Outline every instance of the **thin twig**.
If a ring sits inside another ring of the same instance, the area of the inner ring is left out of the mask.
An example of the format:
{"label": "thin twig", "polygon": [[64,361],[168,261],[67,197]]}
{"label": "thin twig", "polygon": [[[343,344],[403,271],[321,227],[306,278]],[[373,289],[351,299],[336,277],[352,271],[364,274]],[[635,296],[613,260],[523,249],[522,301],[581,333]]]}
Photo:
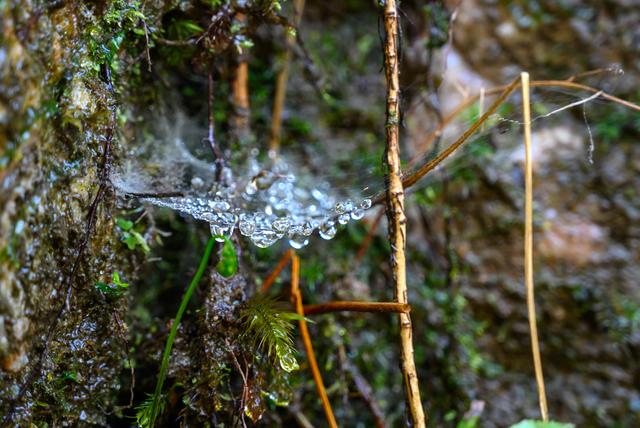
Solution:
{"label": "thin twig", "polygon": [[[582,90],[594,94],[599,93],[600,97],[634,110],[640,111],[640,105],[635,104],[619,98],[593,87],[569,81],[548,80],[530,81],[530,87],[557,87],[578,90]],[[437,138],[441,135],[445,127],[449,124],[463,111],[472,104],[479,100],[481,94],[478,94],[465,98],[454,110],[447,114],[437,128],[425,138],[425,139],[419,146],[418,152],[422,152],[427,147]],[[509,85],[492,88],[484,91],[484,96],[490,96],[498,94],[506,90]],[[413,167],[419,160],[419,158],[414,158],[409,163],[409,167]],[[486,119],[481,118],[477,121],[482,125]],[[520,86],[519,78],[517,82],[516,88]],[[404,187],[408,187],[406,183]]]}
{"label": "thin twig", "polygon": [[419,168],[414,172],[403,178],[403,183],[404,187],[409,187],[414,184],[427,173],[432,170],[453,153],[473,135],[477,130],[499,107],[519,85],[519,79],[515,79],[512,83],[505,88],[501,94],[489,107],[486,112],[463,133],[457,140],[436,156],[436,157]]}
{"label": "thin twig", "polygon": [[291,283],[291,296],[296,309],[297,314],[301,317],[299,321],[300,330],[309,363],[316,385],[317,391],[320,396],[327,421],[330,427],[336,428],[337,424],[329,401],[321,374],[319,370],[313,349],[305,318],[305,314],[299,287],[299,260],[298,256],[294,254],[292,258]]}
{"label": "thin twig", "polygon": [[232,359],[237,369],[241,376],[243,383],[243,390],[241,398],[240,407],[241,422],[242,422],[244,428],[246,428],[245,412],[244,411],[246,401],[248,397],[248,378],[245,374],[235,354],[232,349],[231,345],[227,339],[226,341],[226,345],[232,357]]}
{"label": "thin twig", "polygon": [[278,277],[282,270],[287,264],[291,258],[293,254],[293,250],[289,248],[281,258],[274,270],[271,272],[262,285],[261,289],[261,293],[266,293]]}
{"label": "thin twig", "polygon": [[[281,139],[282,119],[282,115],[286,93],[287,84],[292,48],[296,39],[295,37],[288,32],[286,42],[286,48],[282,66],[277,76],[273,107],[271,133],[269,144],[269,151],[277,152],[279,148]],[[304,7],[305,0],[294,0],[294,15],[293,22],[297,33]]]}
{"label": "thin twig", "polygon": [[[404,210],[404,193],[401,168],[398,130],[399,118],[400,96],[398,54],[398,20],[396,0],[386,0],[384,4],[384,23],[386,36],[384,53],[387,85],[386,100],[386,154],[385,158],[388,169],[388,188],[386,194],[389,235],[391,246],[391,263],[395,287],[395,298],[398,303],[408,304],[406,277],[406,261],[405,256],[406,234],[406,218]],[[407,397],[407,402],[414,427],[422,428],[426,427],[426,419],[420,396],[419,384],[415,364],[412,337],[412,327],[410,315],[406,313],[400,313],[401,364]]]}
{"label": "thin twig", "polygon": [[524,235],[525,279],[527,298],[527,304],[533,359],[538,390],[539,402],[543,421],[548,422],[548,412],[542,365],[539,346],[539,341],[537,329],[534,293],[533,266],[533,182],[532,165],[530,97],[529,74],[525,72],[521,73],[524,130],[525,156],[525,226]]}
{"label": "thin twig", "polygon": [[411,305],[394,302],[375,302],[353,301],[331,301],[326,303],[305,305],[304,310],[305,315],[313,315],[344,311],[357,312],[388,313],[409,313],[411,309]]}

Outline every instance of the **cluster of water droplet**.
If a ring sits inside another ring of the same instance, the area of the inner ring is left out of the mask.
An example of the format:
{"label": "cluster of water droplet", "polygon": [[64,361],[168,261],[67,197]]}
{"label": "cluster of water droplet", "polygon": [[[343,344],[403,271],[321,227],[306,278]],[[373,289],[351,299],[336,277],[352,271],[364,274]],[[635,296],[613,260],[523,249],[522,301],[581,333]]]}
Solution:
{"label": "cluster of water droplet", "polygon": [[333,195],[331,185],[296,172],[282,157],[271,156],[266,167],[258,161],[258,151],[254,149],[238,175],[225,166],[220,182],[215,183],[211,189],[205,189],[205,180],[197,176],[192,178],[184,197],[143,197],[147,201],[158,206],[170,208],[190,215],[199,220],[208,221],[213,236],[230,236],[237,228],[242,236],[248,237],[257,247],[266,248],[285,238],[293,248],[299,249],[307,245],[315,231],[322,239],[329,240],[336,236],[338,225],[345,225],[351,220],[358,220],[364,217],[365,211],[371,207],[371,199],[364,198],[355,202],[350,199],[340,199]]}

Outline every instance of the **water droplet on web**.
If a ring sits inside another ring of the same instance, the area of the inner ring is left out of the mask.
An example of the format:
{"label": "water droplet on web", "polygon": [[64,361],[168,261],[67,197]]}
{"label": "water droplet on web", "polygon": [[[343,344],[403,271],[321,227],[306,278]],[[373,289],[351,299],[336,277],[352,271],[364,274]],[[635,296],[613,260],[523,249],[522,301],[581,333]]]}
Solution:
{"label": "water droplet on web", "polygon": [[314,229],[317,227],[317,221],[308,221],[302,225],[302,233],[304,236],[308,236],[312,234]]}
{"label": "water droplet on web", "polygon": [[342,214],[338,217],[338,221],[341,225],[345,225],[349,222],[350,218],[350,214],[348,213],[344,213],[346,214]]}
{"label": "water droplet on web", "polygon": [[359,220],[363,218],[365,213],[363,209],[359,208],[356,209],[350,213],[352,219],[357,220]]}
{"label": "water droplet on web", "polygon": [[309,240],[307,236],[302,235],[298,234],[290,235],[289,239],[289,243],[292,248],[296,249],[300,249],[304,247],[309,244]]}
{"label": "water droplet on web", "polygon": [[240,219],[239,223],[239,227],[240,233],[244,236],[250,237],[254,233],[255,227],[253,216],[245,214],[243,214]]}
{"label": "water droplet on web", "polygon": [[[130,176],[116,175],[112,180],[117,189],[125,193],[154,193],[154,188],[160,194],[174,191],[185,196],[167,197],[147,197],[142,199],[155,205],[172,209],[209,223],[212,235],[230,237],[237,226],[241,235],[249,238],[257,247],[266,248],[285,238],[293,248],[301,248],[309,244],[313,232],[317,230],[323,239],[332,239],[337,233],[337,224],[345,225],[352,219],[360,219],[371,205],[371,200],[364,200],[355,205],[351,198],[339,199],[335,188],[325,181],[287,163],[282,155],[271,158],[264,162],[258,160],[259,153],[255,150],[251,151],[248,158],[232,168],[224,166],[221,181],[215,181],[216,165],[198,159],[186,151],[181,142],[173,152],[174,158],[154,161],[160,163],[165,169],[160,171],[156,170],[156,163],[139,165],[129,171]],[[149,173],[145,178],[145,167]],[[167,185],[161,183],[164,179]]]}
{"label": "water droplet on web", "polygon": [[329,240],[335,237],[337,230],[335,226],[335,222],[331,220],[326,221],[320,225],[319,229],[319,233],[320,237],[326,240]]}
{"label": "water droplet on web", "polygon": [[277,219],[273,221],[272,226],[275,231],[283,233],[287,231],[291,223],[290,219],[286,217],[282,217]]}
{"label": "water droplet on web", "polygon": [[266,248],[272,245],[280,239],[284,235],[272,230],[267,230],[263,229],[261,230],[257,230],[251,235],[251,239],[253,243],[257,246],[261,248]]}
{"label": "water droplet on web", "polygon": [[335,209],[336,213],[340,214],[344,214],[349,212],[353,210],[353,203],[349,200],[345,201],[342,201],[337,203],[335,207]]}

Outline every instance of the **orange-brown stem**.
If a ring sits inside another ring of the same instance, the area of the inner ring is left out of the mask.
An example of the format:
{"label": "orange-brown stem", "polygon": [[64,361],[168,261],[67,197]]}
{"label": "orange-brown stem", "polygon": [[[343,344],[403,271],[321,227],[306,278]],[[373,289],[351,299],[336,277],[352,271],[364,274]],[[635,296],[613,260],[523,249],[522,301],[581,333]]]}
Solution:
{"label": "orange-brown stem", "polygon": [[327,421],[330,427],[336,428],[337,424],[331,407],[313,349],[306,321],[304,317],[305,315],[302,299],[299,287],[299,259],[297,255],[293,254],[292,259],[291,284],[291,296],[296,309],[297,314],[302,318],[299,321],[300,330],[307,356],[308,361],[315,381],[317,390],[320,397]]}
{"label": "orange-brown stem", "polygon": [[312,315],[343,311],[360,312],[395,313],[409,313],[411,309],[410,305],[394,302],[374,302],[352,301],[332,301],[326,303],[306,305],[304,307],[304,311],[305,315]]}
{"label": "orange-brown stem", "polygon": [[291,258],[293,254],[293,250],[289,248],[281,258],[276,267],[269,275],[265,280],[262,285],[261,289],[261,293],[266,293],[278,277],[281,272],[287,264]]}

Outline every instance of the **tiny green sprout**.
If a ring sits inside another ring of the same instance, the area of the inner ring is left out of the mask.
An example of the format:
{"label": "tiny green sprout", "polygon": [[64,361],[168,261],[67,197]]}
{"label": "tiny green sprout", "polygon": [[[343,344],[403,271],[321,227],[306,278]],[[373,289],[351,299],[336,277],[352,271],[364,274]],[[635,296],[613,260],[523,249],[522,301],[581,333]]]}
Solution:
{"label": "tiny green sprout", "polygon": [[241,319],[245,327],[244,335],[253,346],[263,350],[270,357],[278,361],[281,368],[287,372],[296,371],[299,367],[295,357],[296,352],[292,334],[294,327],[293,321],[302,319],[298,314],[286,311],[281,304],[272,298],[261,295],[256,295],[246,303],[246,306],[241,313]]}
{"label": "tiny green sprout", "polygon": [[135,250],[138,246],[142,249],[144,253],[148,253],[150,249],[145,239],[139,232],[135,230],[134,226],[135,226],[134,222],[121,218],[117,218],[116,223],[122,232],[121,237],[121,241],[125,243],[130,250]]}
{"label": "tiny green sprout", "polygon": [[112,282],[107,283],[100,281],[95,284],[95,288],[107,296],[112,298],[116,298],[121,297],[128,288],[129,284],[125,282],[121,281],[120,277],[118,272],[114,272],[112,276]]}
{"label": "tiny green sprout", "polygon": [[228,278],[232,276],[236,273],[238,266],[238,262],[237,258],[236,251],[232,242],[228,238],[221,235],[218,235],[214,237],[217,240],[224,240],[223,248],[222,248],[219,261],[216,267],[217,272],[224,277]]}
{"label": "tiny green sprout", "polygon": [[[145,400],[136,407],[136,420],[138,428],[152,428],[152,416],[153,396],[149,395]],[[159,413],[163,413],[166,403],[164,395],[162,395],[159,401]]]}
{"label": "tiny green sprout", "polygon": [[80,382],[78,378],[78,374],[76,372],[72,371],[65,371],[62,375],[60,379],[62,381],[71,381],[77,384],[81,383]]}

